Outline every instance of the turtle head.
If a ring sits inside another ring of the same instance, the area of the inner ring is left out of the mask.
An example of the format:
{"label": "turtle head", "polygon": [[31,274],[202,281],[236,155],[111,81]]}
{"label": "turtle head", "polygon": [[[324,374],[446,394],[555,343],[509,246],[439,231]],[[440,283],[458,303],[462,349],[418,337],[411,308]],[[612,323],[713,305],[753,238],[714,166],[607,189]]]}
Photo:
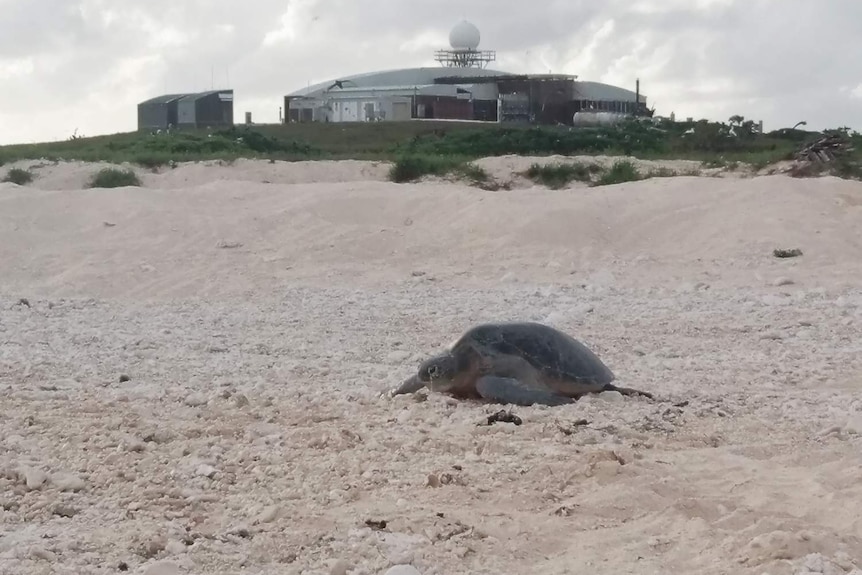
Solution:
{"label": "turtle head", "polygon": [[426,387],[435,392],[445,392],[449,390],[453,383],[458,366],[455,358],[449,354],[443,354],[431,358],[425,361],[419,366],[418,373],[419,380],[424,383]]}

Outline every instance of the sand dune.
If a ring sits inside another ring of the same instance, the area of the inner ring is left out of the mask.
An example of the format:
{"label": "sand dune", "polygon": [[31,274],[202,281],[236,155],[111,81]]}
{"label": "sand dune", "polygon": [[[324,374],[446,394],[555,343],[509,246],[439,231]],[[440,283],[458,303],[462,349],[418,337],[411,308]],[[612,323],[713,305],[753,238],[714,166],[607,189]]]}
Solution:
{"label": "sand dune", "polygon": [[[403,185],[386,182],[386,165],[357,162],[279,163],[242,161],[229,165],[186,165],[156,173],[141,170],[144,188],[86,189],[94,164],[45,165],[31,186],[0,185],[0,442],[0,573],[114,572],[120,564],[155,575],[175,564],[181,573],[383,573],[390,565],[412,563],[423,575],[469,573],[847,573],[862,565],[862,522],[858,509],[862,463],[862,336],[862,184],[830,178],[675,177],[603,187],[554,190],[528,185],[495,193],[445,181]],[[657,401],[602,394],[562,408],[514,408],[525,424],[475,425],[500,408],[438,396],[386,398],[380,393],[401,381],[420,361],[474,322],[501,319],[544,320],[582,339],[605,360],[623,384],[654,391]],[[521,169],[528,159],[488,158],[480,163],[499,178]],[[775,259],[773,248],[801,248],[802,258]]]}

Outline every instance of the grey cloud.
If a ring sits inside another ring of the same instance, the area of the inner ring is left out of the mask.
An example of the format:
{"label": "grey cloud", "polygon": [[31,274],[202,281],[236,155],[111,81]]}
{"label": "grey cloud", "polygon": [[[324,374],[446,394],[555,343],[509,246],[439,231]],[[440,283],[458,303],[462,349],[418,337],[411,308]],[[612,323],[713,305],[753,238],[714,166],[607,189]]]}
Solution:
{"label": "grey cloud", "polygon": [[[804,119],[815,129],[843,124],[862,129],[862,101],[850,92],[862,82],[862,67],[855,55],[862,51],[862,2],[818,3],[800,0],[606,0],[537,0],[528,4],[509,5],[495,0],[412,0],[259,0],[246,6],[225,0],[149,0],[145,3],[104,0],[4,0],[0,34],[0,143],[69,136],[74,122],[86,135],[134,129],[136,102],[164,91],[194,90],[229,84],[236,90],[237,118],[248,108],[258,121],[275,121],[282,95],[307,84],[360,72],[406,66],[433,65],[433,48],[444,47],[450,27],[463,16],[480,26],[483,48],[497,50],[496,69],[544,72],[547,67],[588,79],[632,87],[637,76],[658,113],[726,120],[734,112],[765,121],[769,130]],[[295,37],[283,33],[278,41],[264,43],[269,34],[277,38],[285,13],[295,24]],[[32,74],[10,75],[9,66],[29,58],[36,64]],[[444,43],[439,47],[417,41],[430,33]],[[607,36],[596,36],[603,25],[611,26]],[[69,118],[69,124],[58,124],[56,118]],[[140,62],[133,72],[128,62]]]}

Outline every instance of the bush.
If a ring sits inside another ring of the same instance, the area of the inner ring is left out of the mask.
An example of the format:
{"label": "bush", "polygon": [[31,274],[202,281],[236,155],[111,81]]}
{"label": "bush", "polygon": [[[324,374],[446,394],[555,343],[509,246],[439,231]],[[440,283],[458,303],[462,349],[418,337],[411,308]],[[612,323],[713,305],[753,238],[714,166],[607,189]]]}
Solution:
{"label": "bush", "polygon": [[143,153],[135,157],[132,162],[145,168],[152,170],[156,170],[162,166],[171,165],[172,161],[170,154],[153,152],[148,153]]}
{"label": "bush", "polygon": [[642,178],[634,164],[628,160],[620,160],[615,162],[611,168],[600,176],[595,185],[608,185],[634,181],[638,181]]}
{"label": "bush", "polygon": [[533,181],[544,185],[552,189],[558,189],[563,187],[573,181],[590,182],[594,174],[602,172],[602,167],[596,163],[584,164],[572,163],[574,164],[555,164],[541,165],[537,163],[533,163],[523,174]]}
{"label": "bush", "polygon": [[11,168],[7,173],[2,182],[10,182],[19,185],[25,185],[31,182],[34,178],[32,172],[19,168]]}
{"label": "bush", "polygon": [[482,167],[469,163],[467,164],[463,164],[453,169],[453,172],[458,174],[472,183],[483,187],[489,184],[490,176]]}
{"label": "bush", "polygon": [[615,150],[661,152],[664,148],[662,133],[633,120],[614,127],[581,128],[577,129],[537,126],[526,128],[514,128],[441,130],[416,136],[408,142],[397,147],[399,151],[414,154],[458,155],[471,158],[509,154],[525,155],[546,154],[561,154],[565,155],[605,153]]}
{"label": "bush", "polygon": [[114,168],[104,168],[95,174],[91,180],[89,187],[94,188],[112,188],[128,186],[140,186],[141,182],[136,173],[130,169],[122,170]]}
{"label": "bush", "polygon": [[460,160],[446,156],[425,156],[411,155],[398,158],[390,170],[389,176],[392,181],[400,183],[418,180],[420,178],[427,175],[433,175],[442,176],[452,172],[462,167],[462,163]]}
{"label": "bush", "polygon": [[[670,168],[664,167],[660,167],[651,170],[647,173],[646,178],[659,178],[674,177],[679,175],[679,173]],[[689,173],[685,175],[697,175],[698,171],[694,170]]]}

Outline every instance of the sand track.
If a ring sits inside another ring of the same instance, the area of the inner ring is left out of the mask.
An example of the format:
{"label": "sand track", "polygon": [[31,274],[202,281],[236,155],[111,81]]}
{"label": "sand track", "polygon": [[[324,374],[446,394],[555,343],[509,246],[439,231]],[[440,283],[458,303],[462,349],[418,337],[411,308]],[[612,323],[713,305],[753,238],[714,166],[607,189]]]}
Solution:
{"label": "sand track", "polygon": [[[245,162],[231,167],[181,167],[165,174],[146,174],[146,189],[87,190],[77,184],[93,166],[53,166],[51,186],[0,184],[0,535],[0,574],[115,573],[123,561],[133,573],[170,560],[185,573],[273,573],[383,572],[392,563],[411,562],[423,573],[845,573],[862,564],[862,519],[859,513],[862,434],[862,258],[862,185],[830,178],[667,178],[604,188],[528,189],[489,192],[446,183],[395,185],[374,176],[379,167],[359,163],[309,166]],[[582,339],[612,367],[622,384],[654,391],[657,401],[600,395],[563,408],[515,408],[524,425],[476,426],[499,406],[461,403],[440,396],[383,398],[419,361],[474,322],[504,318],[547,321]],[[771,256],[773,247],[800,247],[805,256],[782,261]],[[367,527],[365,520],[387,520],[383,532]],[[328,172],[328,182],[309,181]]]}

